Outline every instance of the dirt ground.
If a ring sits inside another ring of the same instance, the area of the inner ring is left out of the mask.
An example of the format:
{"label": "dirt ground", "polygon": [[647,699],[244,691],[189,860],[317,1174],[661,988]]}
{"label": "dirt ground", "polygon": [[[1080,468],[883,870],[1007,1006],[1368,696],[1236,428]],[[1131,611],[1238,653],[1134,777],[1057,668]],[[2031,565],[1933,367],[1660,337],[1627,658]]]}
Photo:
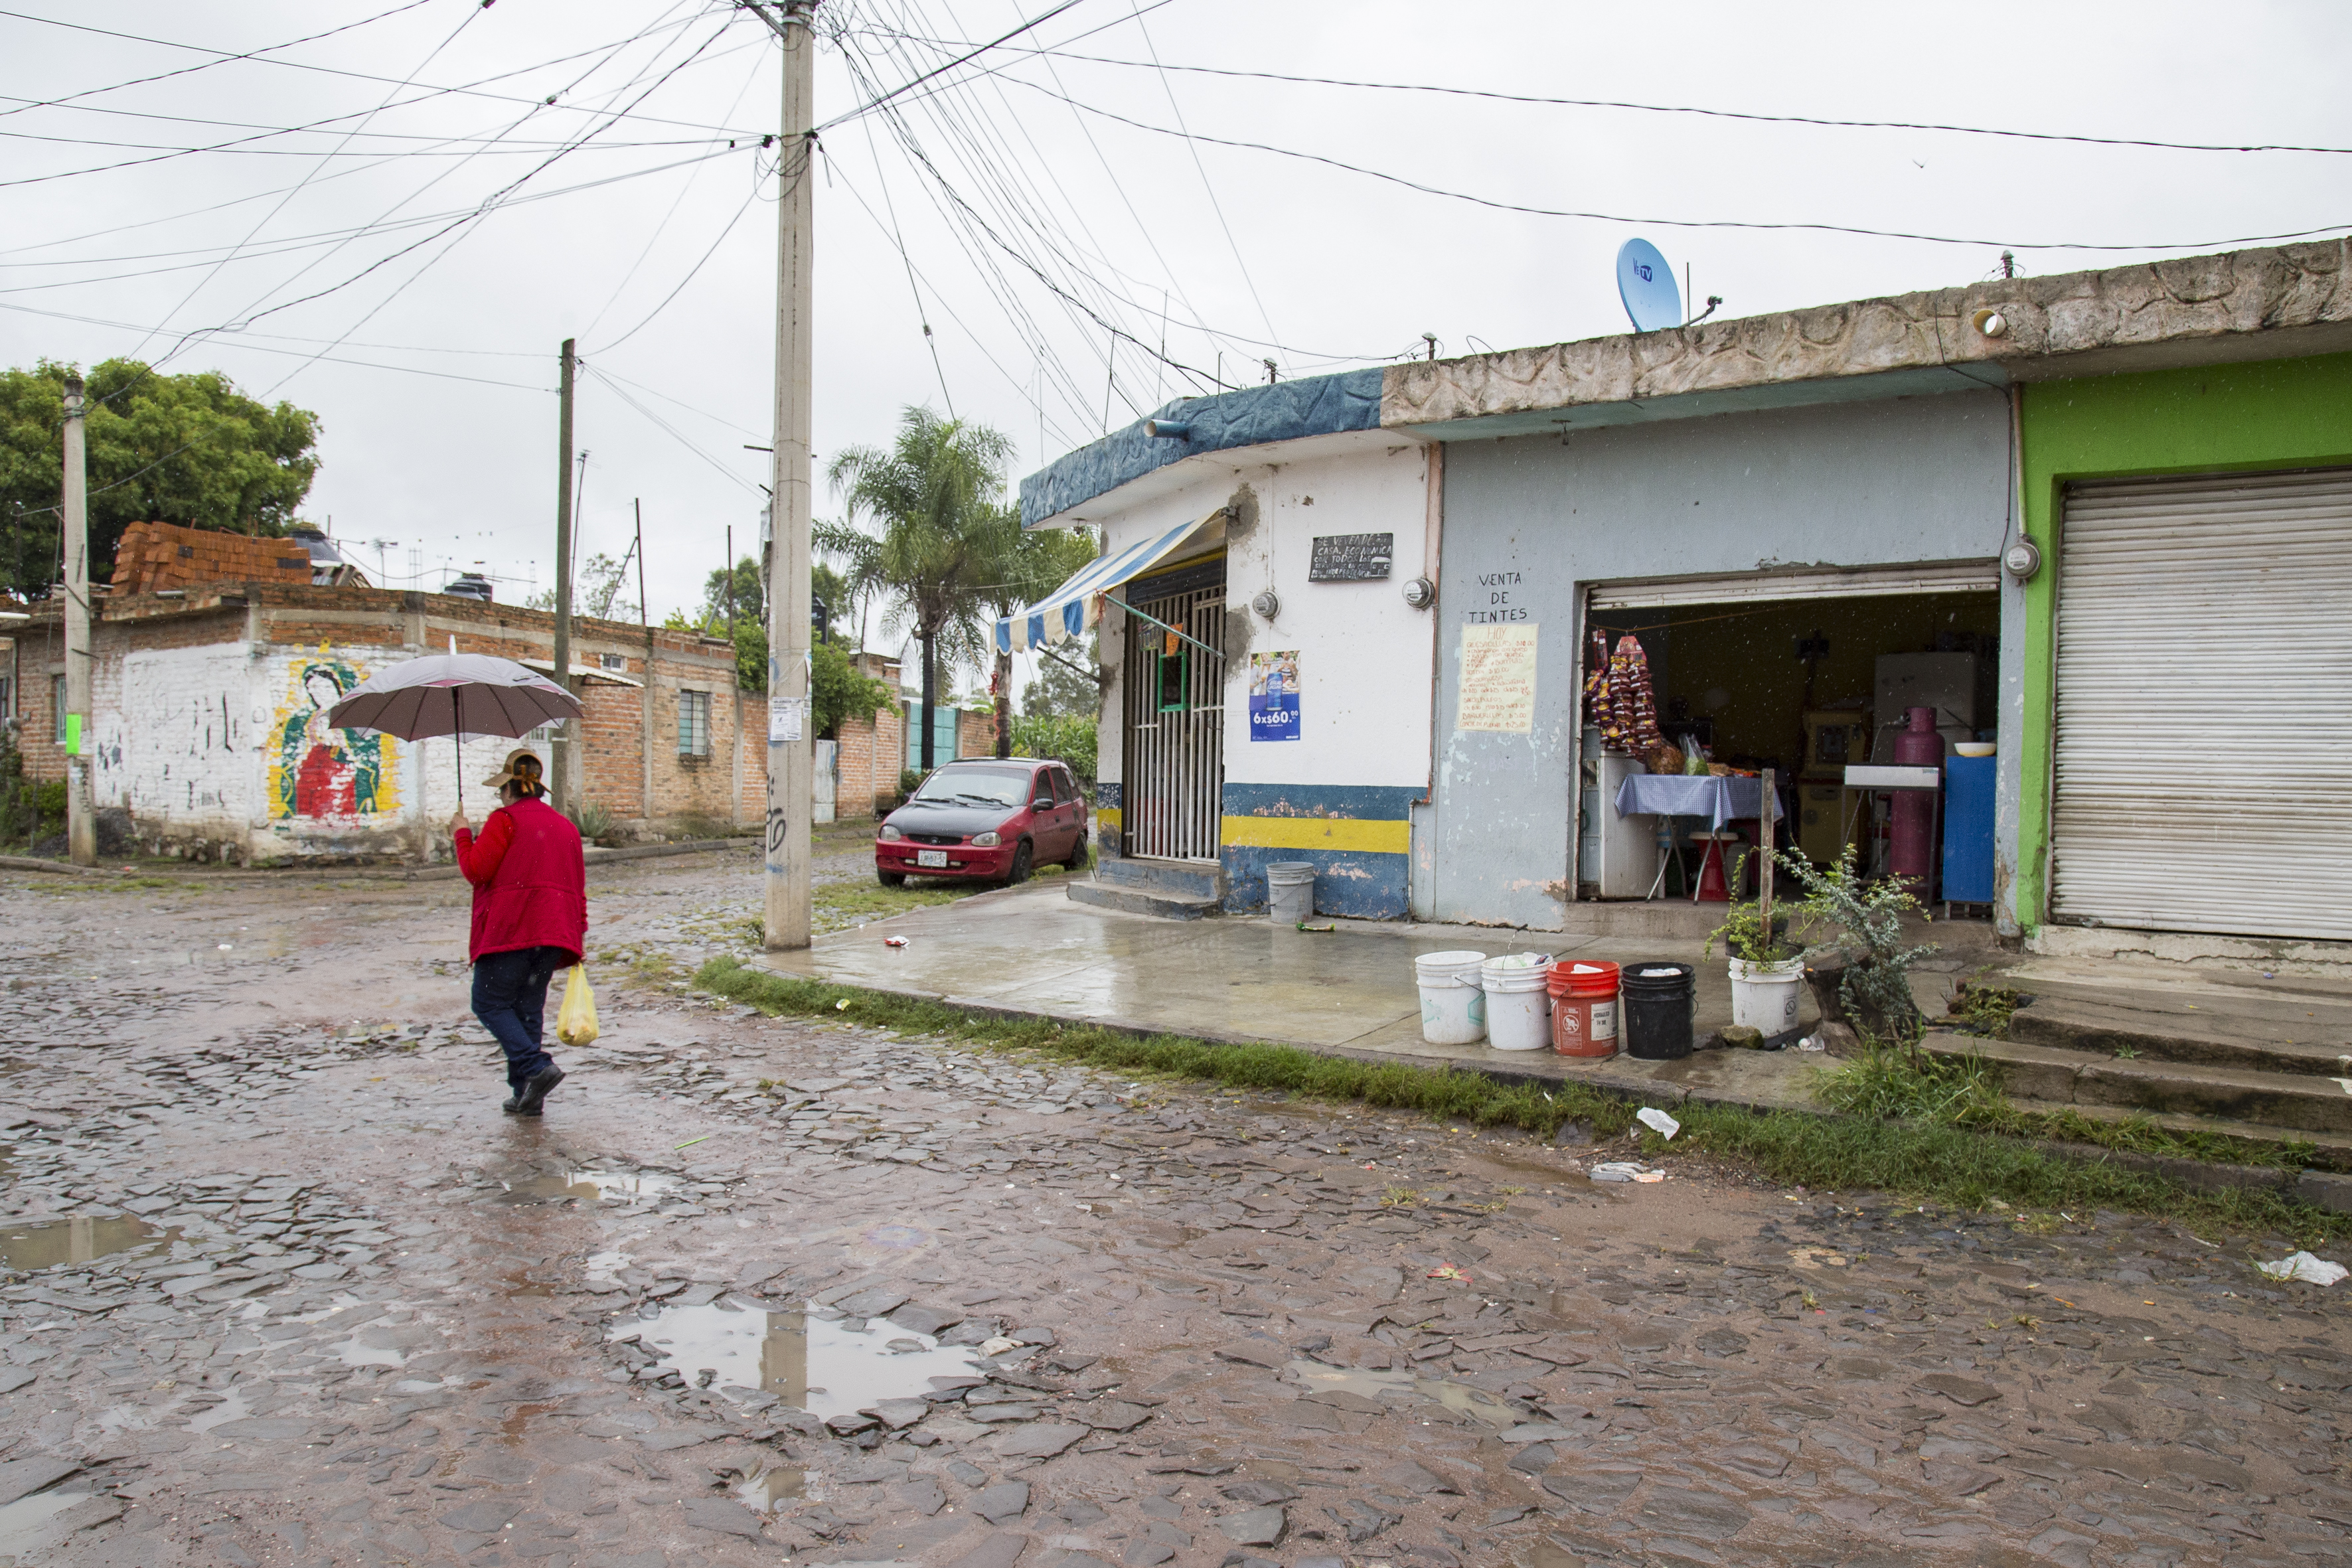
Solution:
{"label": "dirt ground", "polygon": [[750,1563],[1411,1565],[2324,1563],[2352,1556],[2343,1292],[2256,1275],[2274,1237],[2198,1238],[2159,1217],[1955,1214],[1867,1194],[1796,1193],[1678,1160],[1654,1183],[1590,1179],[1632,1148],[1542,1144],[1374,1112],[1132,1082],[985,1050],[750,1014],[692,992],[679,978],[749,917],[758,891],[738,857],[699,856],[592,871],[592,961],[605,1026],[536,1121],[501,1115],[498,1053],[467,1012],[463,885],[234,881],[160,888],[0,874],[0,1563],[668,1567]]}

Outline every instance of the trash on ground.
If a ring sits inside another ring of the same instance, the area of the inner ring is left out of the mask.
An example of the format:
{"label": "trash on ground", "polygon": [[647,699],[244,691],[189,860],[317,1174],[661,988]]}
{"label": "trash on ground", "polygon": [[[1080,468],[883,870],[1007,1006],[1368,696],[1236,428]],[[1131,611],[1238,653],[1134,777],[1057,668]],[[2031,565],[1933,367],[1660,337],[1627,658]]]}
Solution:
{"label": "trash on ground", "polygon": [[1670,1141],[1679,1132],[1681,1125],[1677,1120],[1664,1110],[1645,1107],[1637,1111],[1636,1120],[1655,1131]]}
{"label": "trash on ground", "polygon": [[1327,923],[1319,925],[1310,924],[1302,920],[1296,924],[1298,931],[1315,932],[1336,932],[1336,923]]}
{"label": "trash on ground", "polygon": [[2257,1262],[2256,1268],[2270,1279],[2284,1281],[2301,1281],[2326,1287],[2344,1279],[2351,1270],[2337,1263],[2319,1258],[2308,1251],[2297,1251],[2284,1258],[2273,1262]]}
{"label": "trash on ground", "polygon": [[1799,1050],[1806,1052],[1825,1052],[1826,1043],[1819,1033],[1801,1038],[1796,1047]]}
{"label": "trash on ground", "polygon": [[1586,1173],[1591,1180],[1615,1183],[1656,1183],[1664,1180],[1664,1172],[1630,1161],[1597,1163]]}
{"label": "trash on ground", "polygon": [[895,948],[903,948],[908,945],[908,939],[902,936],[894,936],[885,937],[885,946]]}
{"label": "trash on ground", "polygon": [[845,1011],[850,1005],[849,998],[843,998],[836,1001],[835,1007],[836,1011]]}
{"label": "trash on ground", "polygon": [[1427,1272],[1424,1278],[1470,1282],[1470,1277],[1455,1266],[1445,1264]]}

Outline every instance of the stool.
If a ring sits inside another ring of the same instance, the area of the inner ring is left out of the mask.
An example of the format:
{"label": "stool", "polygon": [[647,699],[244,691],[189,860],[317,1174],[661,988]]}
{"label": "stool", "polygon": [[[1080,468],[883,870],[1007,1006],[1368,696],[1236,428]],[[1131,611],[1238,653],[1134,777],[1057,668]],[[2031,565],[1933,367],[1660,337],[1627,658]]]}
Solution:
{"label": "stool", "polygon": [[1692,901],[1731,902],[1731,894],[1727,881],[1725,857],[1728,852],[1727,847],[1744,843],[1741,834],[1727,830],[1699,830],[1690,836],[1693,843],[1703,846],[1697,885],[1692,895]]}

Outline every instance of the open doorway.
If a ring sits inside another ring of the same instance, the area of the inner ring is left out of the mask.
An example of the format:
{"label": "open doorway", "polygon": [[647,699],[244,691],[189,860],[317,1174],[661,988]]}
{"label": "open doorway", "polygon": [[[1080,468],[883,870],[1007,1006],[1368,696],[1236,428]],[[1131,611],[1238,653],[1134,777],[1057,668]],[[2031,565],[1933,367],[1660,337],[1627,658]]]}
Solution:
{"label": "open doorway", "polygon": [[[1640,585],[1594,589],[1588,608],[1588,658],[1633,637],[1645,663],[1657,730],[1686,769],[1745,775],[1773,770],[1785,816],[1773,839],[1821,866],[1834,862],[1851,843],[1867,873],[1888,874],[1899,811],[1892,795],[1846,787],[1848,765],[1894,763],[1913,709],[1929,708],[1944,755],[1992,740],[2000,608],[1990,568],[1965,583],[1888,582],[1888,592],[1843,592],[1769,597],[1771,579],[1761,574],[1738,582],[1738,596],[1703,597],[1708,586],[1690,584],[1644,605]],[[1676,764],[1676,756],[1637,755],[1618,731],[1604,734],[1602,714],[1584,714],[1580,897],[1636,898],[1688,890],[1712,826],[1683,818],[1624,816],[1615,808],[1623,778]],[[1729,866],[1764,837],[1754,820],[1729,825],[1721,854]],[[1944,814],[1940,794],[1930,805],[1938,861]]]}

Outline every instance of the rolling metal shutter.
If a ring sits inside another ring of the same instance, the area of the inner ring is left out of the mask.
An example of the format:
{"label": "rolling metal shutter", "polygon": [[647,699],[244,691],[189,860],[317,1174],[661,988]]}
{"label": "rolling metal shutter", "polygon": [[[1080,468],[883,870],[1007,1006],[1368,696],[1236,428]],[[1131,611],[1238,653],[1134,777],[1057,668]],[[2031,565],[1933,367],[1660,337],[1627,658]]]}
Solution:
{"label": "rolling metal shutter", "polygon": [[1851,569],[1825,568],[1756,571],[1720,576],[1649,579],[1596,584],[1590,590],[1590,607],[1597,611],[1815,598],[1995,591],[1999,585],[1998,563],[1988,560]]}
{"label": "rolling metal shutter", "polygon": [[2089,924],[2262,936],[2352,939],[2352,469],[2071,485],[2066,496],[2058,582],[2052,912],[2055,919]]}

